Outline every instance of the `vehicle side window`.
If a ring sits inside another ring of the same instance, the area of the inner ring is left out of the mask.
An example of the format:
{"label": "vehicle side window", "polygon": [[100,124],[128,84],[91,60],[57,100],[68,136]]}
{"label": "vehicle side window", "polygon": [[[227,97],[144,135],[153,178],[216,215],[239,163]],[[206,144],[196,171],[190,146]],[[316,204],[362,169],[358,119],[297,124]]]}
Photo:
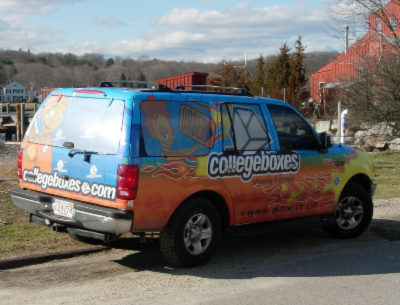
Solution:
{"label": "vehicle side window", "polygon": [[275,125],[281,150],[312,150],[316,149],[316,145],[314,139],[312,130],[308,124],[294,111],[288,107],[275,105],[267,105],[268,109]]}
{"label": "vehicle side window", "polygon": [[154,157],[182,157],[207,154],[214,143],[215,124],[211,118],[211,113],[207,104],[195,102],[179,102],[159,100],[149,97],[149,99],[140,103],[141,115],[141,122],[142,144],[144,144],[145,152],[141,152],[142,157],[144,155]]}
{"label": "vehicle side window", "polygon": [[266,128],[264,119],[259,105],[243,104],[225,104],[221,107],[222,111],[223,137],[223,148],[224,152],[235,151],[249,151],[270,150],[269,145],[271,141]]}

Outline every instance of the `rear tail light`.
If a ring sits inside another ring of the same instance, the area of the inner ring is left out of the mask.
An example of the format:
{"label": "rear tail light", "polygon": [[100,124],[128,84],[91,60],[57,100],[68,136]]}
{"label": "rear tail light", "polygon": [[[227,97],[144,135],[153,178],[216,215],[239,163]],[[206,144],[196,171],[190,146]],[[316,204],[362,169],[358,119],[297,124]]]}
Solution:
{"label": "rear tail light", "polygon": [[22,179],[22,163],[23,153],[23,149],[21,149],[18,151],[17,168],[18,168],[17,171],[19,179]]}
{"label": "rear tail light", "polygon": [[134,165],[120,165],[118,166],[117,189],[117,199],[128,200],[132,200],[136,198],[138,185],[138,181],[139,171],[138,166]]}

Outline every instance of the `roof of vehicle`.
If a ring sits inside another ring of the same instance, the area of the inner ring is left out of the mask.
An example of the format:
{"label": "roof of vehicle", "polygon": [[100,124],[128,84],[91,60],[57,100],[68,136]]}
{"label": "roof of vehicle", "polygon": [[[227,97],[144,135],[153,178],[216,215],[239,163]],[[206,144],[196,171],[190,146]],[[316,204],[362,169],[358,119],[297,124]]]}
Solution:
{"label": "roof of vehicle", "polygon": [[261,103],[291,106],[291,105],[285,102],[278,100],[256,96],[239,95],[235,94],[190,90],[176,90],[170,89],[170,91],[155,90],[144,88],[130,88],[108,87],[91,87],[87,88],[67,88],[57,89],[52,92],[51,95],[64,94],[68,96],[102,98],[107,99],[107,98],[127,100],[137,99],[142,100],[147,100],[150,95],[159,100],[180,101],[189,101],[193,100],[203,102],[221,103],[228,102],[255,103]]}

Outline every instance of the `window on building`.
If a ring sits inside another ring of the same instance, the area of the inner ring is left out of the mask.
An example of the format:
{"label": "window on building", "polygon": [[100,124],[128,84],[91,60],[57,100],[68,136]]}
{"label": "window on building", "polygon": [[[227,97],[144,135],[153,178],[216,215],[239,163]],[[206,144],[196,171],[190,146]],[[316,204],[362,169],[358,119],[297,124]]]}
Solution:
{"label": "window on building", "polygon": [[397,22],[396,18],[391,18],[390,21],[390,23],[394,33],[396,33],[397,29]]}
{"label": "window on building", "polygon": [[375,22],[375,28],[377,32],[381,32],[381,19],[376,19]]}

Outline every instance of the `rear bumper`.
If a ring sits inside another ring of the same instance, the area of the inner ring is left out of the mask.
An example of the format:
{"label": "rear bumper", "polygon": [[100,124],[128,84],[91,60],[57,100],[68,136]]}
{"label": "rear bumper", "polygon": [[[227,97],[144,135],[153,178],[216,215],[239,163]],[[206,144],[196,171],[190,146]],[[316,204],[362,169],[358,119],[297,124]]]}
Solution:
{"label": "rear bumper", "polygon": [[[54,223],[64,225],[68,227],[79,228],[106,233],[125,234],[131,230],[134,216],[133,211],[127,210],[122,210],[100,206],[83,202],[55,196],[35,191],[18,188],[10,190],[11,197],[15,205],[31,214],[36,215],[48,221],[49,226]],[[74,203],[74,208],[75,212],[72,219],[53,214],[53,204],[56,199],[63,200]]]}

